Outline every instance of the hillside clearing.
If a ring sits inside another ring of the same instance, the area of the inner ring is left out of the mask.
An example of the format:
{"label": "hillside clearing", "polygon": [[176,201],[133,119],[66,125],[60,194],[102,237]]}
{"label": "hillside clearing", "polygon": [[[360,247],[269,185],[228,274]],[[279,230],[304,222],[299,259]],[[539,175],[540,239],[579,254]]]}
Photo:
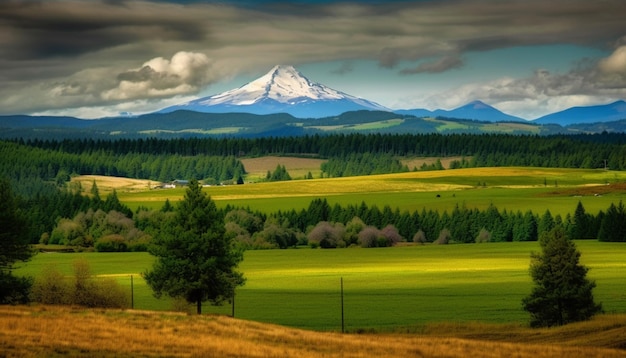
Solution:
{"label": "hillside clearing", "polygon": [[284,166],[291,176],[291,177],[300,179],[305,177],[310,171],[314,178],[315,177],[319,178],[321,175],[321,164],[327,160],[311,158],[291,157],[269,156],[263,156],[265,157],[251,158],[241,158],[240,160],[243,164],[246,171],[248,180],[255,180],[264,179],[268,171],[273,171],[279,165]]}
{"label": "hillside clearing", "polygon": [[159,182],[145,179],[133,179],[129,178],[95,175],[82,175],[78,176],[72,177],[70,185],[74,187],[79,185],[85,193],[89,193],[91,190],[94,182],[95,182],[101,195],[110,193],[114,190],[118,192],[144,192],[159,184]]}
{"label": "hillside clearing", "polygon": [[[308,357],[483,357],[529,357],[536,358],[561,356],[568,357],[626,357],[626,351],[585,346],[585,342],[569,346],[561,345],[559,339],[543,344],[524,344],[449,337],[408,334],[342,334],[330,332],[314,332],[240,320],[222,316],[190,316],[177,314],[134,311],[96,310],[48,306],[19,307],[1,306],[0,311],[0,347],[6,357],[76,356],[125,357],[145,356],[150,357]],[[626,318],[620,317],[608,322],[616,329],[624,330]]]}

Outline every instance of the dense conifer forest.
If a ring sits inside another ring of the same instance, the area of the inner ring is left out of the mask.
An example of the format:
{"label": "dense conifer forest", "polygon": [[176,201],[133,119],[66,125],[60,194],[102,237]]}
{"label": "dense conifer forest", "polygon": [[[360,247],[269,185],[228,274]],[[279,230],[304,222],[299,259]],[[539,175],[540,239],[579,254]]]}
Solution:
{"label": "dense conifer forest", "polygon": [[441,157],[458,156],[473,157],[467,164],[476,167],[513,165],[520,166],[593,168],[606,166],[616,170],[626,170],[626,133],[606,133],[598,134],[562,135],[549,136],[486,134],[475,135],[465,134],[340,134],[289,137],[231,138],[137,139],[99,140],[83,139],[55,141],[45,140],[13,140],[14,143],[29,147],[74,154],[101,153],[118,156],[131,154],[192,156],[199,155],[229,157],[276,155],[316,156],[322,158],[343,158],[356,154],[382,154],[402,157],[411,156]]}

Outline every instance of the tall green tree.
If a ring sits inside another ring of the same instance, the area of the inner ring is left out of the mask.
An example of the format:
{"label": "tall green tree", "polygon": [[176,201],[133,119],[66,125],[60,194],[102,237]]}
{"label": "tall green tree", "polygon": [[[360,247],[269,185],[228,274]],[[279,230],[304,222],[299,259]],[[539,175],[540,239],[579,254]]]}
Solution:
{"label": "tall green tree", "polygon": [[243,258],[243,252],[235,248],[229,235],[225,235],[224,221],[211,198],[201,191],[201,187],[196,180],[191,180],[183,201],[178,206],[174,217],[169,225],[163,225],[161,231],[154,239],[154,243],[149,250],[157,258],[152,269],[143,275],[158,298],[164,293],[172,297],[182,297],[190,303],[196,303],[197,313],[201,314],[203,301],[210,301],[216,305],[233,298],[236,287],[244,283],[244,276],[235,270]]}
{"label": "tall green tree", "polygon": [[575,210],[574,215],[572,220],[572,224],[569,231],[570,238],[574,240],[579,239],[583,239],[592,238],[593,235],[590,231],[590,227],[591,221],[584,208],[581,202],[579,201]]}
{"label": "tall green tree", "polygon": [[29,278],[16,277],[12,275],[12,270],[16,262],[29,260],[34,253],[30,247],[29,241],[27,220],[19,209],[18,200],[14,194],[8,181],[4,180],[0,180],[0,303],[19,303],[28,301],[28,292],[33,281]]}
{"label": "tall green tree", "polygon": [[619,242],[626,242],[626,210],[621,200],[617,206],[612,203],[611,204],[606,213],[602,219],[598,235],[598,241]]}
{"label": "tall green tree", "polygon": [[531,316],[530,325],[535,327],[564,325],[573,322],[586,320],[602,310],[601,305],[594,302],[592,291],[596,283],[585,278],[589,269],[579,263],[580,255],[572,241],[567,238],[564,227],[557,226],[540,237],[542,253],[533,253],[531,257],[530,273],[535,284],[530,295],[524,298],[522,302],[524,310],[528,311]]}

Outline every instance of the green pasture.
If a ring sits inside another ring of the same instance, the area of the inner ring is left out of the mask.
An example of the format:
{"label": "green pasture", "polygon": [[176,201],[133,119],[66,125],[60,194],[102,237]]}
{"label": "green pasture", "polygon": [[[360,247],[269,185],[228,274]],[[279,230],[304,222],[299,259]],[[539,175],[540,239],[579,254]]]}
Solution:
{"label": "green pasture", "polygon": [[[540,215],[548,208],[553,215],[573,214],[578,201],[582,202],[587,212],[592,213],[607,209],[611,203],[616,203],[624,199],[625,191],[605,191],[609,184],[626,183],[626,172],[598,170],[535,168],[479,168],[364,176],[358,177],[318,179],[208,187],[204,189],[211,196],[218,206],[232,205],[246,207],[268,213],[296,209],[306,209],[313,198],[326,198],[331,205],[358,205],[362,202],[382,208],[387,205],[395,209],[412,211],[426,209],[451,212],[455,206],[484,209],[493,204],[500,210],[524,212],[530,210]],[[120,200],[134,210],[140,205],[150,208],[160,208],[167,198],[173,203],[183,198],[185,189],[160,189],[138,192],[118,193]]]}
{"label": "green pasture", "polygon": [[[237,289],[235,315],[239,318],[317,330],[339,330],[341,326],[340,282],[343,277],[345,322],[347,331],[365,328],[382,329],[437,321],[460,322],[476,321],[487,322],[526,322],[529,316],[521,309],[520,300],[531,291],[532,284],[528,271],[531,251],[539,251],[538,243],[510,243],[407,246],[391,248],[321,250],[306,249],[247,251],[240,268],[247,279],[246,285]],[[85,257],[90,263],[93,274],[113,276],[130,291],[131,274],[133,278],[135,309],[166,310],[173,306],[169,299],[155,299],[140,275],[152,265],[153,257],[145,253],[41,253],[17,270],[17,274],[36,276],[51,265],[70,276],[72,261]],[[577,241],[582,262],[590,268],[589,277],[598,283],[594,292],[597,301],[602,302],[606,312],[626,312],[626,245],[618,243],[603,243],[595,241]],[[221,307],[205,307],[204,312],[230,314],[231,306],[227,304]]]}
{"label": "green pasture", "polygon": [[399,119],[394,119],[358,124],[327,125],[317,126],[308,126],[308,128],[316,129],[324,131],[367,131],[384,129],[400,125],[400,124],[404,123],[404,119],[397,118]]}

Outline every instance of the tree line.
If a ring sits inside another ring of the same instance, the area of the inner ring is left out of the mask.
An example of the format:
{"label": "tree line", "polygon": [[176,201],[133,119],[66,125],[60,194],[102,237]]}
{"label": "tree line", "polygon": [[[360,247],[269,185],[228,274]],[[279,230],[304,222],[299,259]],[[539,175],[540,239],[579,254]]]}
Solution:
{"label": "tree line", "polygon": [[55,149],[27,145],[14,142],[0,141],[0,154],[3,159],[0,163],[0,175],[15,181],[38,179],[53,181],[60,185],[69,180],[71,174],[80,175],[86,174],[95,175],[102,175],[155,180],[165,182],[177,179],[196,179],[208,182],[218,182],[236,180],[245,174],[243,164],[233,156],[203,155],[205,154],[189,155],[176,154],[164,155],[157,153],[138,152],[130,151],[122,153],[109,150],[103,148],[83,151],[65,151],[62,145]]}
{"label": "tree line", "polygon": [[521,166],[595,168],[606,167],[617,170],[626,170],[626,133],[616,133],[541,136],[537,135],[475,134],[354,134],[311,135],[292,137],[235,138],[126,139],[106,140],[85,139],[47,140],[15,140],[16,143],[48,150],[79,154],[103,151],[115,155],[131,153],[155,155],[172,155],[189,156],[202,155],[226,157],[230,156],[303,155],[325,158],[345,157],[354,153],[381,153],[396,156],[418,156],[439,157],[460,156],[471,157],[467,165],[476,167],[493,166]]}
{"label": "tree line", "polygon": [[[622,202],[594,215],[586,213],[583,205],[579,202],[573,215],[552,215],[548,209],[541,215],[528,211],[510,212],[491,206],[484,210],[457,206],[451,211],[438,212],[433,210],[403,211],[386,206],[381,209],[374,205],[369,206],[363,202],[359,205],[329,205],[326,199],[313,199],[307,209],[280,211],[268,214],[244,208],[227,206],[216,211],[223,220],[224,234],[242,249],[282,249],[306,245],[321,248],[339,248],[357,246],[368,248],[393,246],[399,242],[430,243],[438,244],[525,241],[537,241],[541,235],[561,226],[569,239],[597,239],[602,241],[626,242],[626,211]],[[179,209],[167,201],[160,210],[139,207],[133,215],[123,214],[126,209],[122,206],[106,210],[93,204],[85,211],[80,211],[72,217],[58,220],[52,230],[41,235],[40,243],[69,245],[99,251],[144,251],[149,249],[152,239],[168,228]]]}

